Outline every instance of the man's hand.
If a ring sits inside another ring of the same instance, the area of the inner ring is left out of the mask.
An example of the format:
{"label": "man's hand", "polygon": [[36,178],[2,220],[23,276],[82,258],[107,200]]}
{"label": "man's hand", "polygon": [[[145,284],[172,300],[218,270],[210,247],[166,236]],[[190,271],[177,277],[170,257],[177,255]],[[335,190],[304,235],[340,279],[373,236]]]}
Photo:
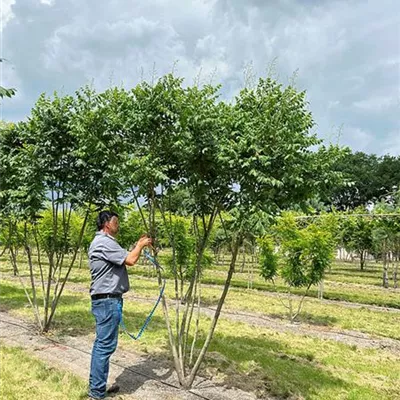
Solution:
{"label": "man's hand", "polygon": [[131,250],[125,260],[125,264],[129,266],[131,266],[135,264],[138,260],[140,256],[142,249],[147,246],[152,246],[152,238],[148,237],[147,235],[143,235],[138,241],[135,246]]}
{"label": "man's hand", "polygon": [[151,238],[146,235],[144,235],[138,240],[137,245],[139,247],[141,248],[139,249],[143,249],[143,247],[150,246],[152,246],[152,242],[153,242],[152,238]]}

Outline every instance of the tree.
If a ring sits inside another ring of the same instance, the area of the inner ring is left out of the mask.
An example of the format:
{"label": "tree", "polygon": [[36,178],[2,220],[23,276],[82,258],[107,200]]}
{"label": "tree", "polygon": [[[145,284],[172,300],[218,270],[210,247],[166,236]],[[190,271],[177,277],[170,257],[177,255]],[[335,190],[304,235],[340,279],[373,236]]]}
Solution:
{"label": "tree", "polygon": [[380,160],[377,171],[377,176],[379,180],[379,189],[377,194],[377,198],[381,200],[387,200],[391,205],[396,201],[392,197],[392,193],[400,188],[400,156],[396,156],[384,155]]}
{"label": "tree", "polygon": [[[53,99],[41,96],[32,111],[32,115],[26,123],[16,125],[12,134],[5,132],[2,137],[0,156],[4,162],[5,178],[0,189],[1,213],[14,226],[23,225],[23,244],[29,267],[31,292],[25,291],[34,311],[38,327],[42,331],[49,330],[60,298],[73,266],[79,249],[81,245],[89,215],[93,210],[93,205],[102,206],[111,202],[117,203],[120,187],[117,175],[123,152],[123,140],[112,128],[112,113],[115,99],[111,91],[98,95],[88,88],[83,88],[75,97],[69,96],[60,97],[55,94]],[[11,253],[14,269],[18,272],[18,261],[13,252]],[[67,263],[65,255],[72,251],[72,258]],[[81,219],[73,212],[84,213]],[[48,268],[43,261],[44,256],[48,261]],[[10,233],[15,236],[17,230],[13,229]],[[49,206],[48,212],[41,212]],[[36,283],[38,274],[40,284]],[[42,301],[38,300],[41,293]]]}
{"label": "tree", "polygon": [[376,256],[380,257],[383,263],[382,278],[382,283],[383,287],[388,288],[390,279],[389,276],[389,268],[392,264],[393,274],[393,287],[397,289],[398,283],[398,269],[400,258],[400,219],[398,215],[399,210],[390,200],[390,203],[380,202],[374,211],[375,218],[372,231],[372,240]]}
{"label": "tree", "polygon": [[[133,144],[127,168],[129,179],[127,184],[132,190],[133,198],[139,208],[138,196],[144,196],[148,215],[148,221],[142,212],[143,222],[150,234],[156,238],[155,214],[157,210],[161,213],[164,226],[172,246],[172,258],[169,262],[174,276],[176,290],[175,303],[175,328],[171,326],[167,304],[164,297],[162,302],[169,335],[169,340],[179,380],[182,386],[190,387],[204,357],[205,351],[194,361],[194,367],[190,370],[189,349],[193,349],[196,338],[189,344],[188,338],[201,272],[207,258],[206,249],[212,228],[223,200],[223,192],[229,192],[229,182],[225,179],[227,169],[220,165],[225,162],[220,156],[222,147],[223,133],[222,115],[226,107],[223,103],[216,104],[217,88],[207,86],[203,88],[192,87],[182,88],[182,80],[169,75],[162,78],[153,85],[144,83],[135,88],[127,101],[132,112],[128,115],[126,126]],[[186,205],[186,211],[191,217],[191,227],[195,240],[194,247],[195,253],[189,260],[185,251],[186,247],[178,221],[172,219],[170,201],[171,194],[182,189],[189,197]],[[182,288],[182,277],[188,280],[184,295]],[[181,302],[185,303],[182,311]]]}
{"label": "tree", "polygon": [[357,152],[348,154],[334,166],[336,170],[342,172],[345,179],[342,184],[335,187],[331,193],[331,200],[327,202],[340,210],[352,210],[358,207],[363,207],[377,202],[381,199],[387,196],[399,187],[400,183],[400,157],[386,155],[382,157],[378,157],[373,154],[368,154],[361,152]]}
{"label": "tree", "polygon": [[342,218],[340,223],[341,231],[341,241],[348,252],[349,251],[354,251],[360,257],[360,269],[364,270],[366,263],[366,256],[371,253],[373,248],[372,233],[373,226],[372,219],[365,216],[367,212],[364,208],[361,207],[354,210],[354,217],[350,214],[344,214],[345,218]]}
{"label": "tree", "polygon": [[[301,311],[304,300],[311,286],[318,283],[323,279],[325,271],[329,266],[333,258],[334,244],[334,237],[328,228],[330,219],[315,221],[302,226],[296,220],[293,213],[283,213],[281,217],[277,219],[277,223],[274,229],[274,236],[267,236],[258,241],[261,248],[260,254],[261,276],[267,280],[271,280],[274,284],[277,277],[283,280],[287,287],[287,304],[283,303],[288,310],[291,322],[295,321]],[[292,294],[293,288],[304,288],[304,293],[300,300],[296,312],[294,308]]]}
{"label": "tree", "polygon": [[[98,94],[87,86],[72,96],[51,99],[41,96],[27,124],[23,125],[21,147],[15,154],[29,156],[16,166],[17,157],[4,155],[7,168],[19,175],[24,167],[37,178],[24,175],[29,185],[37,184],[37,196],[31,197],[35,202],[28,219],[20,219],[36,229],[36,217],[46,205],[46,194],[50,195],[52,229],[47,253],[51,271],[63,269],[63,254],[73,246],[74,254],[64,276],[57,280],[49,318],[45,318],[46,330],[54,316],[55,308],[69,275],[93,208],[119,204],[121,199],[135,205],[145,231],[155,239],[154,257],[158,257],[158,237],[172,246],[172,255],[168,262],[175,282],[175,317],[170,319],[168,304],[164,294],[162,303],[172,355],[180,384],[187,389],[191,386],[212,340],[237,261],[239,248],[246,238],[254,239],[255,233],[261,232],[277,213],[326,191],[340,179],[340,174],[332,170],[332,165],[342,157],[342,150],[334,146],[314,148],[322,143],[310,130],[314,124],[305,99],[305,94],[290,86],[286,88],[271,79],[261,79],[255,89],[244,89],[231,105],[219,100],[219,86],[183,87],[182,79],[167,75],[152,84],[143,82],[130,91],[114,88]],[[199,327],[202,271],[210,264],[209,251],[214,228],[221,227],[231,254],[226,280],[208,330],[200,342]],[[85,214],[78,241],[69,240],[72,209]],[[26,208],[19,198],[5,203],[5,209],[23,209],[26,216]],[[4,193],[13,194],[14,178],[9,178],[4,187]],[[184,198],[179,207],[173,205],[173,195],[183,193]],[[158,284],[162,285],[161,270],[157,271]],[[8,135],[4,146],[13,148]],[[171,215],[175,206],[181,217]],[[125,233],[124,240],[134,239]],[[27,240],[26,253],[31,251]],[[49,283],[44,291],[50,294]]]}

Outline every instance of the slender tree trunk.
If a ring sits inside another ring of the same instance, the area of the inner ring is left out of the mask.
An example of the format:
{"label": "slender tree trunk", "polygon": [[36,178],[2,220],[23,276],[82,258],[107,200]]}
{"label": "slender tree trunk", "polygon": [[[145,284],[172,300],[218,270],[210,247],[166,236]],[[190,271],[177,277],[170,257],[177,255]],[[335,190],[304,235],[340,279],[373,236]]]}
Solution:
{"label": "slender tree trunk", "polygon": [[191,300],[189,315],[188,320],[184,334],[183,347],[183,365],[186,365],[186,355],[187,345],[189,338],[190,328],[194,309],[195,305],[196,297],[198,296],[199,276],[197,275],[196,277],[194,289],[194,293],[192,297],[192,302]]}
{"label": "slender tree trunk", "polygon": [[243,243],[242,250],[242,261],[240,269],[240,273],[243,273],[244,272],[246,256],[245,255],[245,246]]}
{"label": "slender tree trunk", "polygon": [[307,287],[305,292],[301,298],[299,303],[298,308],[296,312],[293,317],[293,321],[291,322],[295,322],[294,321],[300,313],[306,296],[308,293],[311,286],[311,282]]}
{"label": "slender tree trunk", "polygon": [[83,252],[81,247],[79,250],[79,269],[83,268],[82,267],[83,261]]}
{"label": "slender tree trunk", "polygon": [[[17,277],[18,272],[17,261],[17,245],[14,247],[10,238],[10,256],[12,259],[13,271],[13,275]],[[9,226],[11,230],[10,233],[10,237],[15,236],[16,242],[16,243],[20,242],[18,240],[18,232],[16,224],[13,224]]]}
{"label": "slender tree trunk", "polygon": [[196,319],[195,330],[190,352],[189,365],[191,368],[192,364],[195,346],[196,341],[197,341],[199,329],[200,314],[201,308],[201,282],[199,279],[198,283],[197,310]]}
{"label": "slender tree trunk", "polygon": [[33,229],[33,233],[35,241],[37,253],[37,257],[40,275],[42,291],[43,300],[43,304],[44,304],[45,294],[45,281],[43,271],[43,267],[41,259],[40,247],[39,245],[37,229],[37,225],[35,224],[32,229]]}
{"label": "slender tree trunk", "polygon": [[363,250],[361,250],[360,255],[360,267],[361,271],[363,271],[365,266],[365,251]]}
{"label": "slender tree trunk", "polygon": [[47,322],[49,318],[50,300],[50,293],[53,274],[54,266],[54,254],[52,250],[50,248],[50,252],[48,256],[49,262],[49,266],[47,278],[47,282],[45,295],[44,300],[44,323],[46,327],[47,323]]}
{"label": "slender tree trunk", "polygon": [[318,294],[318,299],[322,300],[324,295],[324,280],[323,278],[319,281]]}
{"label": "slender tree trunk", "polygon": [[24,239],[25,243],[24,244],[26,253],[28,258],[29,272],[31,285],[32,293],[32,302],[34,307],[34,311],[37,315],[40,320],[36,294],[36,287],[35,282],[33,265],[32,258],[31,249],[29,245],[27,229],[27,224],[25,221],[24,228]]}
{"label": "slender tree trunk", "polygon": [[29,303],[33,310],[37,325],[37,326],[41,332],[42,330],[42,322],[40,318],[40,316],[37,311],[39,311],[35,307],[29,294],[26,288],[22,278],[19,273],[17,262],[17,256],[13,249],[12,245],[10,248],[10,254],[12,262],[14,266],[14,270],[16,271],[16,276],[18,276],[19,280],[24,291],[27,299]]}
{"label": "slender tree trunk", "polygon": [[221,249],[219,245],[216,249],[215,255],[216,265],[218,266],[220,263],[220,255]]}
{"label": "slender tree trunk", "polygon": [[292,298],[291,289],[289,286],[288,297],[288,302],[289,318],[291,323],[295,322],[294,321],[293,312],[293,303]]}
{"label": "slender tree trunk", "polygon": [[384,250],[383,257],[383,286],[384,288],[388,288],[389,286],[388,267],[388,263],[386,249],[386,245]]}

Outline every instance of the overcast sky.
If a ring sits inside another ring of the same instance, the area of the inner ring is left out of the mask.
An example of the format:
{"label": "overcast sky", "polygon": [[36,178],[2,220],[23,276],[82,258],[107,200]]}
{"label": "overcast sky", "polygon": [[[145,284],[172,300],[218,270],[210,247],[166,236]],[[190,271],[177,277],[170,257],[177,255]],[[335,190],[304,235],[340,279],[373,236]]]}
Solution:
{"label": "overcast sky", "polygon": [[4,100],[2,106],[3,120],[16,121],[26,118],[40,93],[64,92],[71,93],[84,84],[92,82],[99,91],[113,84],[131,87],[143,79],[151,79],[154,68],[156,76],[171,72],[175,61],[177,73],[190,85],[198,75],[201,82],[223,83],[222,97],[231,100],[244,84],[244,68],[251,65],[254,76],[266,76],[269,71],[286,85],[297,70],[296,86],[305,89],[316,124],[316,131],[322,137],[368,153],[400,155],[400,0],[214,0],[210,1],[168,0],[1,0],[2,24],[1,56],[10,61],[0,63],[2,86],[17,88],[17,95],[10,100]]}

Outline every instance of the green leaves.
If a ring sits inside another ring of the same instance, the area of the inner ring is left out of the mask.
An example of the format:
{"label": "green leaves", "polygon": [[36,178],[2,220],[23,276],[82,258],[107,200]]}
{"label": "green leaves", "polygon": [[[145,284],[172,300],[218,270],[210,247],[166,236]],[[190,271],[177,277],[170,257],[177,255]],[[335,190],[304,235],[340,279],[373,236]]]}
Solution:
{"label": "green leaves", "polygon": [[0,87],[0,98],[8,97],[10,98],[15,95],[16,91],[17,90],[13,88],[9,88],[7,89],[1,86]]}
{"label": "green leaves", "polygon": [[35,148],[29,141],[29,130],[26,123],[18,123],[20,124],[5,126],[0,131],[0,216],[7,217],[17,220],[22,218],[23,219],[33,220],[42,207],[45,196],[45,187],[38,167],[39,161],[35,153]]}
{"label": "green leaves", "polygon": [[273,238],[268,236],[262,238],[257,241],[260,248],[260,264],[261,270],[260,274],[264,279],[268,280],[272,279],[277,275],[278,265],[278,256],[275,250],[275,244]]}
{"label": "green leaves", "polygon": [[338,159],[335,165],[335,169],[342,174],[345,179],[340,185],[337,185],[330,190],[331,203],[337,208],[341,210],[352,210],[360,206],[365,206],[369,204],[375,203],[385,196],[390,196],[394,189],[398,189],[400,178],[400,157],[386,155],[382,157],[378,157],[373,154],[366,154],[362,152],[351,153],[349,150],[344,158]]}
{"label": "green leaves", "polygon": [[295,213],[284,213],[281,217],[277,219],[277,223],[273,230],[274,235],[265,237],[259,241],[260,247],[260,253],[261,275],[266,279],[272,279],[279,275],[290,287],[308,287],[319,282],[323,278],[324,272],[332,260],[335,241],[331,231],[327,228],[331,223],[328,218],[327,223],[319,221],[314,222],[304,225],[299,224],[295,218]]}
{"label": "green leaves", "polygon": [[244,89],[236,99],[236,103],[232,109],[230,139],[227,151],[230,159],[229,164],[234,171],[234,180],[240,187],[236,195],[237,201],[246,211],[254,207],[270,213],[276,213],[282,209],[290,208],[294,203],[301,204],[338,180],[341,176],[334,176],[332,166],[343,153],[338,147],[320,148],[316,151],[311,151],[311,147],[318,146],[322,142],[310,131],[314,124],[305,99],[305,92],[298,92],[292,87],[285,88],[271,79],[261,79],[254,90]]}

